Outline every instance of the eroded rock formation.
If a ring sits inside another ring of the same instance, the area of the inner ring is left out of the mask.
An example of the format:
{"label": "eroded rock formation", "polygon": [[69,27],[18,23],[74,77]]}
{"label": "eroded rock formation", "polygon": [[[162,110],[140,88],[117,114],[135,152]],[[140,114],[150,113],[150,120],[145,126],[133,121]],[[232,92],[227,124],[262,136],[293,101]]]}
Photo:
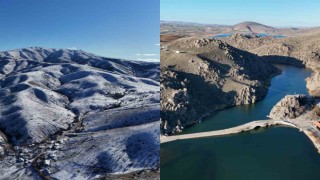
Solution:
{"label": "eroded rock formation", "polygon": [[272,109],[268,117],[272,118],[273,119],[291,119],[299,117],[302,114],[306,111],[308,103],[308,99],[306,95],[298,94],[300,95],[288,95],[286,96],[277,103]]}

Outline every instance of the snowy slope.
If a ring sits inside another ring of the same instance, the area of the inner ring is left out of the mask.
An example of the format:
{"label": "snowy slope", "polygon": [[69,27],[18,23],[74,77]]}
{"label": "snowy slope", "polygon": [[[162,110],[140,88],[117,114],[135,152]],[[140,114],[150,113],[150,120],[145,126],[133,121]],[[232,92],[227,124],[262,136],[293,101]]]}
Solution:
{"label": "snowy slope", "polygon": [[[19,174],[25,174],[24,178],[35,178],[26,172],[37,172],[40,177],[48,176],[62,179],[77,176],[87,179],[111,173],[123,173],[146,169],[154,169],[159,167],[159,104],[160,100],[159,77],[159,63],[154,63],[113,59],[98,56],[80,50],[58,49],[48,49],[36,47],[0,52],[0,130],[5,140],[0,140],[0,154],[3,158],[0,162],[0,167],[6,167],[9,161],[17,161],[11,170],[15,171],[15,167],[20,167]],[[139,146],[139,150],[132,149],[134,144]],[[10,176],[8,169],[5,173]],[[7,155],[10,150],[12,156]],[[107,165],[103,162],[110,161]],[[146,157],[146,152],[150,154]]]}

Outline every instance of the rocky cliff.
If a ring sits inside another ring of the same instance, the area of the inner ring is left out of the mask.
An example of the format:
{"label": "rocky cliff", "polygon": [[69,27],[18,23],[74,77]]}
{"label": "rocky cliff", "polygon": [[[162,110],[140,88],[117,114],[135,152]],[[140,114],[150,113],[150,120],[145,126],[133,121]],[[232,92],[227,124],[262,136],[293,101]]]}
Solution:
{"label": "rocky cliff", "polygon": [[209,38],[184,38],[163,44],[161,51],[161,75],[160,79],[161,85],[161,130],[163,134],[169,134],[180,130],[199,121],[199,118],[214,110],[220,109],[231,106],[254,103],[266,95],[270,80],[272,76],[279,72],[277,68],[268,63],[264,62],[260,57],[253,54],[236,48],[222,41]]}
{"label": "rocky cliff", "polygon": [[300,95],[288,95],[286,96],[277,103],[272,109],[268,117],[272,118],[273,119],[291,119],[296,118],[303,114],[307,109],[309,99],[308,99],[306,95],[302,95],[298,94]]}

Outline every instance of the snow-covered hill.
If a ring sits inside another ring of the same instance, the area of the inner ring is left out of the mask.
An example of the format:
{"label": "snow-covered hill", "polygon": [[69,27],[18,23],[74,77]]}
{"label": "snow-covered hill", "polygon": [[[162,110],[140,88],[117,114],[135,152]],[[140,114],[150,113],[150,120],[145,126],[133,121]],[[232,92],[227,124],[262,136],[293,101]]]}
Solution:
{"label": "snow-covered hill", "polygon": [[146,169],[157,169],[159,165],[159,104],[160,100],[159,77],[159,63],[132,61],[106,58],[79,50],[61,49],[50,49],[33,47],[22,49],[0,52],[0,158],[0,174],[7,178],[15,176],[22,179],[29,179],[47,176],[60,179],[81,178],[87,179],[105,175],[109,173],[123,173]]}

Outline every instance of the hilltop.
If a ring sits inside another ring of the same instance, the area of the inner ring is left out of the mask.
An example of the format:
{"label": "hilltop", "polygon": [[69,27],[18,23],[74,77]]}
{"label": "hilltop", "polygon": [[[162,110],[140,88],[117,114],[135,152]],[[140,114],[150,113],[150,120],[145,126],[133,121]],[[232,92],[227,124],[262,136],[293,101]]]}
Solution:
{"label": "hilltop", "polygon": [[256,22],[255,22],[248,21],[244,22],[234,25],[230,27],[229,27],[231,32],[235,32],[236,31],[246,33],[258,33],[273,34],[276,30],[276,28],[269,26],[261,24]]}

